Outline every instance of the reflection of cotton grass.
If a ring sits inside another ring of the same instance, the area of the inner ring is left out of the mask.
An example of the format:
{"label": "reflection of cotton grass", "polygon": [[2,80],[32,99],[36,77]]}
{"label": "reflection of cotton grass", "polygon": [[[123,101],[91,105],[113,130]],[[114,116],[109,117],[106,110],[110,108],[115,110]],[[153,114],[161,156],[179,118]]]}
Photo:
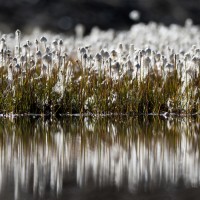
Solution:
{"label": "reflection of cotton grass", "polygon": [[[144,187],[147,190],[153,191],[159,187],[162,181],[162,187],[180,186],[180,177],[185,188],[199,187],[200,183],[200,171],[199,138],[199,119],[185,118],[182,119],[178,118],[173,119],[169,116],[167,120],[160,120],[156,117],[150,118],[129,118],[123,117],[121,121],[114,118],[109,118],[82,117],[80,118],[67,118],[68,122],[66,124],[66,119],[46,121],[35,119],[24,118],[20,120],[16,119],[1,119],[1,122],[6,125],[2,128],[3,133],[0,138],[1,149],[0,150],[0,191],[11,181],[16,184],[10,186],[15,188],[15,199],[20,199],[20,187],[26,192],[32,188],[34,196],[40,196],[37,198],[44,198],[49,191],[54,192],[59,195],[65,183],[65,179],[68,175],[75,174],[74,178],[80,187],[85,187],[92,182],[96,186],[102,188],[112,184],[120,189],[126,184],[131,192],[136,192]],[[87,109],[95,103],[93,98],[87,99]],[[113,103],[117,100],[117,96],[113,94]],[[29,129],[34,125],[34,129]]]}
{"label": "reflection of cotton grass", "polygon": [[[93,28],[90,35],[84,37],[78,32],[76,37],[69,37],[61,38],[48,33],[43,36],[38,33],[31,36],[22,36],[19,30],[16,31],[15,36],[16,43],[14,43],[13,38],[8,35],[2,35],[0,43],[1,51],[1,88],[6,89],[8,85],[8,77],[12,77],[15,94],[14,98],[11,90],[5,90],[7,94],[6,99],[1,96],[0,97],[4,102],[0,107],[0,112],[7,112],[11,111],[20,112],[30,112],[30,106],[41,112],[43,102],[48,102],[64,112],[84,112],[84,107],[87,99],[93,98],[94,109],[90,106],[90,112],[120,112],[124,113],[141,112],[143,113],[169,111],[168,100],[173,101],[173,108],[170,106],[171,112],[185,112],[198,111],[198,93],[200,70],[200,61],[199,32],[198,28],[190,24],[184,27],[176,25],[168,27],[154,23],[147,24],[149,25],[139,24],[133,25],[129,31],[120,32],[108,31],[102,31],[97,28]],[[112,94],[117,94],[114,102],[111,101]],[[12,63],[12,70],[7,67]],[[190,93],[191,90],[196,92]],[[22,102],[25,102],[22,107]]]}

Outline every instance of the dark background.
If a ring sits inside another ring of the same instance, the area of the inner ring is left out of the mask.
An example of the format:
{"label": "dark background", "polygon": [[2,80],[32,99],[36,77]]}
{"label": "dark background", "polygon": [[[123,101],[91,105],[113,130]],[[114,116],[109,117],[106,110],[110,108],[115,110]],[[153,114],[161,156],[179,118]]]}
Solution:
{"label": "dark background", "polygon": [[186,19],[189,18],[193,19],[194,24],[200,24],[200,0],[0,0],[0,30],[6,32],[14,31],[18,28],[22,30],[30,31],[37,26],[45,30],[51,30],[57,32],[73,32],[75,25],[79,23],[84,24],[86,29],[86,33],[90,31],[91,27],[98,26],[102,29],[114,28],[117,29],[128,29],[133,22],[129,17],[129,13],[134,9],[140,11],[141,15],[140,21],[146,23],[150,21],[162,22],[167,25],[174,23],[183,25]]}

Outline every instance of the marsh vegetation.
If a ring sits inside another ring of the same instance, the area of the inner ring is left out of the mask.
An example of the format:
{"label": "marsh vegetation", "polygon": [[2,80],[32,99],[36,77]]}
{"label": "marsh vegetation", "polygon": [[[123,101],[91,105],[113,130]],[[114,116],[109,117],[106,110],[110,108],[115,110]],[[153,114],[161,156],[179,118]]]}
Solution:
{"label": "marsh vegetation", "polygon": [[114,32],[114,30],[102,31],[94,27],[89,36],[83,36],[84,31],[82,26],[76,27],[76,36],[55,35],[50,33],[42,33],[37,30],[30,35],[23,35],[18,29],[15,34],[2,34],[1,38],[0,73],[0,113],[5,114],[11,113],[18,114],[32,113],[37,114],[73,114],[77,113],[102,114],[147,114],[151,113],[158,114],[168,113],[183,114],[198,114],[200,110],[199,100],[200,94],[200,41],[199,36],[200,30],[198,26],[194,26],[190,20],[187,20],[185,26],[172,25],[168,27],[154,23],[133,25],[129,31]]}

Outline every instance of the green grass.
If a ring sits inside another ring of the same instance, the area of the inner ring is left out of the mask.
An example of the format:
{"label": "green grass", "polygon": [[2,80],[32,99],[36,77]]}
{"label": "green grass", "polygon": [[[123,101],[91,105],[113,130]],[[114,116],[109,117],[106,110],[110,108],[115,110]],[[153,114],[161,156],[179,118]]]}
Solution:
{"label": "green grass", "polygon": [[[123,76],[123,78],[117,80],[113,80],[110,76],[106,75],[103,71],[99,74],[91,70],[84,70],[80,64],[80,71],[74,71],[70,79],[62,81],[63,92],[55,91],[54,88],[58,80],[59,67],[54,67],[50,76],[44,76],[38,79],[41,72],[41,70],[38,63],[33,71],[30,67],[30,63],[28,63],[26,73],[24,77],[20,78],[22,72],[14,72],[13,81],[9,86],[7,78],[7,71],[6,67],[0,67],[0,87],[1,91],[0,96],[0,114],[13,113],[22,114],[26,113],[49,114],[49,113],[56,114],[93,113],[94,114],[110,114],[114,113],[119,114],[145,114],[154,113],[158,114],[166,112],[172,112],[178,114],[192,114],[200,112],[199,101],[199,97],[200,77],[198,76],[192,79],[183,93],[181,89],[183,84],[177,74],[176,68],[171,72],[164,76],[159,74],[156,70],[149,72],[145,79],[140,79],[140,77],[132,79],[130,76]],[[75,66],[75,61],[70,62],[72,63],[66,62],[61,76],[65,77],[70,63]],[[81,75],[82,79],[78,79]]]}

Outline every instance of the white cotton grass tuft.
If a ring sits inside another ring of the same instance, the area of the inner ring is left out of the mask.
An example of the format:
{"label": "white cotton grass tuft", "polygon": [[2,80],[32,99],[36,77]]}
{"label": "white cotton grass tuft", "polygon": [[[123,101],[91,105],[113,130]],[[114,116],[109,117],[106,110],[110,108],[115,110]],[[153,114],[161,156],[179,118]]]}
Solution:
{"label": "white cotton grass tuft", "polygon": [[140,19],[140,12],[136,10],[134,10],[129,13],[129,18],[134,21],[139,21]]}
{"label": "white cotton grass tuft", "polygon": [[75,32],[77,39],[79,39],[83,38],[85,30],[85,28],[82,24],[78,24],[77,26],[76,24],[75,31]]}
{"label": "white cotton grass tuft", "polygon": [[[15,37],[10,34],[2,35],[0,41],[0,69],[4,71],[1,80],[7,76],[8,83],[15,79],[27,78],[31,75],[30,80],[43,80],[50,81],[53,75],[55,81],[52,82],[55,92],[64,98],[64,94],[68,88],[74,87],[80,83],[80,88],[84,90],[83,95],[87,94],[85,88],[81,88],[87,83],[91,88],[91,84],[96,84],[97,87],[104,85],[111,92],[103,97],[105,102],[109,101],[109,96],[113,89],[121,91],[120,87],[127,81],[126,88],[135,92],[135,87],[143,87],[142,83],[147,86],[148,91],[152,85],[148,82],[155,78],[163,82],[156,85],[152,92],[158,91],[164,94],[166,87],[175,87],[176,82],[168,83],[169,77],[175,77],[177,84],[180,100],[184,94],[188,96],[187,100],[189,101],[189,96],[198,100],[194,93],[188,92],[191,90],[197,91],[197,81],[194,81],[200,76],[200,30],[189,19],[184,26],[174,25],[167,27],[163,25],[152,22],[148,24],[136,24],[126,31],[116,31],[112,30],[104,31],[94,27],[89,35],[84,36],[84,28],[81,24],[75,28],[76,35],[72,36],[56,35],[49,32],[45,33],[35,30],[32,35],[24,35],[18,29],[15,33]],[[136,11],[132,11],[130,15],[134,20],[138,20],[139,15]],[[124,90],[124,95],[130,97],[130,92]],[[90,90],[88,98],[81,96],[82,100],[89,98],[91,94]],[[163,102],[167,102],[167,97],[163,97]],[[110,87],[119,83],[119,87]],[[67,83],[72,84],[67,88]],[[97,84],[95,80],[102,82]],[[175,103],[184,107],[181,103]],[[134,87],[133,83],[139,85]],[[93,77],[97,75],[97,80]],[[127,108],[135,107],[132,105]],[[13,81],[15,84],[19,81]],[[50,84],[48,82],[43,85]],[[144,87],[143,91],[146,91]]]}

